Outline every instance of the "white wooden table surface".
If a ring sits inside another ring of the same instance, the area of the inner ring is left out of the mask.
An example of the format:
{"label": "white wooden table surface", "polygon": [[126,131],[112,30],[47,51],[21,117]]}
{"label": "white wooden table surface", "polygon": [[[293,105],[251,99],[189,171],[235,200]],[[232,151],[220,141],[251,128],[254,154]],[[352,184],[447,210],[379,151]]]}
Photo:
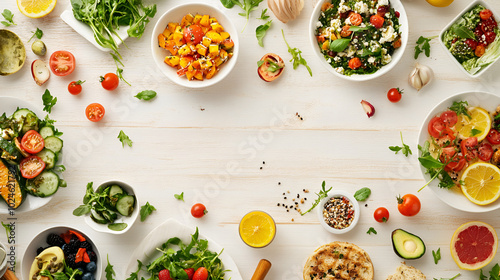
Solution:
{"label": "white wooden table surface", "polygon": [[[428,188],[418,194],[423,208],[416,217],[403,217],[397,210],[395,195],[415,192],[424,184],[417,160],[416,138],[421,125],[428,111],[444,98],[459,92],[479,90],[497,93],[500,88],[498,77],[500,64],[495,65],[479,79],[469,79],[455,65],[435,39],[431,41],[431,57],[420,56],[420,62],[433,68],[437,78],[419,94],[407,84],[407,77],[414,64],[413,49],[418,36],[434,36],[470,2],[466,0],[457,0],[447,8],[434,8],[422,0],[403,0],[410,24],[409,42],[404,57],[392,71],[377,80],[357,83],[345,81],[329,74],[314,54],[307,38],[309,17],[317,0],[307,0],[299,19],[285,25],[273,17],[273,25],[265,39],[265,48],[258,47],[254,29],[263,21],[255,20],[267,1],[254,13],[244,32],[240,34],[240,55],[234,70],[225,80],[210,88],[198,90],[183,89],[165,78],[157,69],[150,52],[151,31],[161,14],[183,1],[157,1],[158,11],[141,40],[127,39],[129,49],[123,48],[125,76],[132,86],[122,84],[113,92],[104,91],[97,80],[99,76],[116,70],[110,55],[98,50],[70,28],[58,16],[71,5],[68,0],[60,0],[52,14],[40,19],[29,19],[19,12],[14,1],[0,0],[0,8],[13,10],[16,26],[7,28],[20,36],[27,47],[27,60],[22,70],[12,76],[0,77],[0,95],[17,97],[42,110],[41,96],[46,88],[59,99],[51,115],[64,135],[64,163],[68,170],[63,174],[69,186],[59,191],[47,207],[25,214],[17,214],[16,252],[20,277],[20,261],[27,245],[35,234],[48,226],[65,225],[77,227],[90,235],[115,267],[118,279],[125,279],[124,271],[129,261],[129,254],[150,231],[168,218],[174,218],[190,226],[198,226],[201,232],[217,241],[233,257],[244,279],[249,279],[259,259],[267,257],[273,264],[267,279],[300,280],[305,259],[317,246],[336,240],[353,242],[369,252],[375,267],[375,279],[381,280],[393,273],[401,261],[393,252],[390,235],[395,228],[402,228],[421,236],[427,246],[427,253],[420,260],[406,262],[421,269],[429,278],[451,277],[460,272],[463,279],[478,279],[479,272],[461,272],[449,254],[449,243],[456,228],[466,221],[481,220],[500,229],[499,211],[482,214],[460,212],[444,204]],[[144,222],[137,222],[129,232],[118,236],[95,232],[71,211],[81,203],[87,182],[101,183],[113,179],[122,180],[134,186],[141,201],[153,204],[158,210]],[[333,235],[322,229],[315,212],[302,216],[275,205],[283,201],[282,192],[300,193],[309,188],[308,202],[312,202],[324,179],[328,186],[353,192],[366,185],[373,190],[366,207],[362,203],[360,223],[347,235]],[[76,56],[77,64],[75,72],[65,77],[54,76],[41,88],[34,83],[29,67],[36,56],[30,51],[28,39],[37,27],[44,31],[43,40],[48,48],[48,55],[57,50],[68,50]],[[271,245],[263,249],[252,249],[240,241],[237,224],[244,214],[257,208],[271,214],[277,223],[277,236]],[[299,48],[312,69],[312,78],[302,66],[295,71],[288,62],[283,77],[272,83],[262,82],[256,72],[256,61],[267,52],[277,53],[286,60],[291,59],[279,29],[284,31],[290,46]],[[85,106],[97,101],[106,107],[106,116],[99,124],[89,122],[84,115]],[[415,153],[408,158],[392,153],[387,146],[400,144],[399,131]],[[373,218],[373,211],[380,206],[386,206],[391,214],[388,224],[377,224]],[[391,86],[405,89],[402,101],[394,105],[387,100],[386,93]],[[191,205],[204,202],[210,212],[202,219],[194,219],[189,212]],[[146,88],[158,91],[158,97],[150,102],[137,101],[133,96]],[[86,79],[82,94],[74,97],[67,92],[68,82]],[[240,31],[246,23],[237,7],[225,11]],[[376,107],[376,115],[368,120],[359,103],[363,98],[369,101]],[[121,129],[134,141],[133,148],[123,148],[116,136]],[[435,266],[431,252],[441,247],[442,260]],[[175,200],[173,194],[185,192],[185,203]],[[218,0],[202,0],[224,10]],[[486,0],[499,12],[500,4],[497,0]],[[379,231],[377,235],[366,235],[369,226]],[[499,255],[487,268],[500,261]],[[6,242],[5,234],[0,234],[0,241]]]}

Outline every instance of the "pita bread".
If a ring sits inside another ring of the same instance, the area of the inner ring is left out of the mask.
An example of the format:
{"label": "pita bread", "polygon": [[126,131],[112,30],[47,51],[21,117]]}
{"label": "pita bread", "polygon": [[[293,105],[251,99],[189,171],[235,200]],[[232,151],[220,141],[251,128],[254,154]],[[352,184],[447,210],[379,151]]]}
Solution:
{"label": "pita bread", "polygon": [[317,280],[321,279],[325,280],[336,279],[342,279],[349,280],[353,279],[360,280],[374,280],[374,270],[373,265],[369,256],[363,249],[354,244],[346,242],[332,242],[332,243],[324,245],[315,250],[308,259],[304,267],[303,276],[304,280]]}
{"label": "pita bread", "polygon": [[419,270],[411,266],[406,265],[403,261],[402,264],[397,268],[397,272],[392,275],[388,276],[387,280],[425,280],[427,279],[425,275]]}

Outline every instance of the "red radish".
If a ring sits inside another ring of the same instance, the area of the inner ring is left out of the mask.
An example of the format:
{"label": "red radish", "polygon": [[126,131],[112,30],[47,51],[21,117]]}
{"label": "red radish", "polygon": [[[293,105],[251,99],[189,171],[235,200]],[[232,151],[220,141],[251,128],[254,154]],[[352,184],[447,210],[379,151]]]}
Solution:
{"label": "red radish", "polygon": [[50,78],[50,72],[48,67],[46,63],[41,60],[37,59],[38,60],[34,60],[31,66],[31,69],[32,75],[37,85],[41,86],[42,85]]}
{"label": "red radish", "polygon": [[373,105],[367,101],[366,100],[362,100],[361,103],[362,106],[368,117],[368,118],[372,117],[375,113],[375,109]]}

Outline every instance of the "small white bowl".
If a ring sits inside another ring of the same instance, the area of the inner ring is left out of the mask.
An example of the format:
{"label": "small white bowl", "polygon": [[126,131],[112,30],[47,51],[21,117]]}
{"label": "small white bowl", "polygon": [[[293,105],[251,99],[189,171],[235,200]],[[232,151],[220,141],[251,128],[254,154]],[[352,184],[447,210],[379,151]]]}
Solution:
{"label": "small white bowl", "polygon": [[439,37],[439,41],[441,45],[446,51],[446,52],[455,64],[468,76],[472,78],[477,78],[489,69],[493,64],[497,62],[499,58],[498,58],[492,63],[478,72],[474,74],[472,74],[465,70],[464,68],[458,61],[451,53],[448,49],[443,41],[443,35],[462,15],[466,13],[470,10],[475,6],[479,4],[483,6],[492,11],[493,15],[498,20],[500,17],[491,7],[488,3],[482,0],[476,0],[471,3],[460,13],[441,31]]}
{"label": "small white bowl", "polygon": [[[318,216],[320,223],[325,229],[331,233],[337,234],[341,234],[346,233],[353,229],[357,224],[359,220],[360,214],[360,208],[358,203],[355,198],[351,194],[346,191],[340,190],[332,190],[328,196],[328,197],[322,199],[319,204],[317,210]],[[353,206],[354,212],[354,216],[353,220],[350,225],[346,228],[342,229],[336,229],[329,226],[325,221],[323,217],[323,212],[324,206],[330,198],[335,197],[339,197],[341,196],[345,197],[350,201]]]}
{"label": "small white bowl", "polygon": [[89,213],[85,217],[85,222],[93,229],[99,232],[109,233],[114,234],[122,234],[128,231],[133,225],[138,218],[140,205],[137,196],[134,191],[134,190],[131,186],[124,182],[116,180],[111,180],[113,181],[108,181],[103,183],[98,187],[94,190],[96,191],[107,186],[113,185],[117,185],[121,187],[130,195],[135,195],[135,206],[132,215],[128,217],[126,217],[119,215],[118,219],[115,220],[115,223],[126,223],[127,227],[121,231],[115,231],[108,228],[108,224],[99,224],[93,221]]}
{"label": "small white bowl", "polygon": [[[190,88],[201,88],[211,86],[221,81],[231,72],[237,61],[239,50],[239,45],[238,32],[235,26],[223,12],[211,5],[199,3],[188,3],[179,5],[171,9],[162,15],[154,27],[151,42],[151,46],[153,58],[156,64],[164,75],[176,84]],[[184,77],[177,76],[177,69],[170,66],[164,63],[164,59],[170,52],[158,46],[158,35],[163,32],[169,22],[175,22],[180,23],[183,17],[190,13],[194,15],[199,14],[207,14],[211,17],[215,17],[229,34],[234,43],[233,55],[228,61],[221,65],[219,72],[214,75],[212,79],[205,79],[201,81],[194,80],[190,81]]]}
{"label": "small white bowl", "polygon": [[21,267],[22,279],[28,279],[30,270],[33,262],[37,256],[36,252],[39,247],[44,247],[48,246],[46,240],[49,234],[53,233],[57,234],[61,234],[71,230],[81,233],[92,246],[95,253],[96,253],[97,259],[96,266],[97,264],[97,269],[94,275],[96,280],[100,280],[102,275],[102,260],[98,248],[91,238],[80,230],[79,229],[63,226],[54,226],[46,229],[35,235],[32,240],[28,245],[22,259],[21,263]]}
{"label": "small white bowl", "polygon": [[7,247],[2,243],[0,241],[0,247],[4,250],[5,254],[5,256],[1,263],[0,264],[0,275],[4,275],[7,269],[7,265],[8,257],[10,256],[7,256],[8,252],[9,252]]}
{"label": "small white bowl", "polygon": [[318,45],[315,35],[316,27],[321,11],[321,7],[325,0],[320,0],[317,4],[312,13],[309,24],[309,38],[313,51],[320,60],[322,65],[324,65],[329,72],[341,78],[352,81],[365,81],[377,78],[389,72],[399,61],[403,55],[408,41],[409,29],[407,14],[400,0],[390,0],[391,7],[400,13],[399,19],[402,43],[401,47],[395,50],[392,56],[392,61],[372,74],[356,75],[347,76],[339,73],[327,62]]}

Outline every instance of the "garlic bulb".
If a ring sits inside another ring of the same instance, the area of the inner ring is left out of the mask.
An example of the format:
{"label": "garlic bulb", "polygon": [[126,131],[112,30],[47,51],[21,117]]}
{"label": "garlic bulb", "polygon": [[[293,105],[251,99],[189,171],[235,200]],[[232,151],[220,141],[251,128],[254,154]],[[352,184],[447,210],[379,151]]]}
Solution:
{"label": "garlic bulb", "polygon": [[417,62],[417,63],[414,70],[410,73],[409,77],[409,81],[410,85],[418,91],[423,87],[429,83],[432,79],[434,75],[432,69],[424,65],[422,65]]}
{"label": "garlic bulb", "polygon": [[303,8],[304,4],[304,0],[268,0],[268,7],[274,14],[278,19],[284,23],[286,23],[290,20],[294,20],[300,13]]}

